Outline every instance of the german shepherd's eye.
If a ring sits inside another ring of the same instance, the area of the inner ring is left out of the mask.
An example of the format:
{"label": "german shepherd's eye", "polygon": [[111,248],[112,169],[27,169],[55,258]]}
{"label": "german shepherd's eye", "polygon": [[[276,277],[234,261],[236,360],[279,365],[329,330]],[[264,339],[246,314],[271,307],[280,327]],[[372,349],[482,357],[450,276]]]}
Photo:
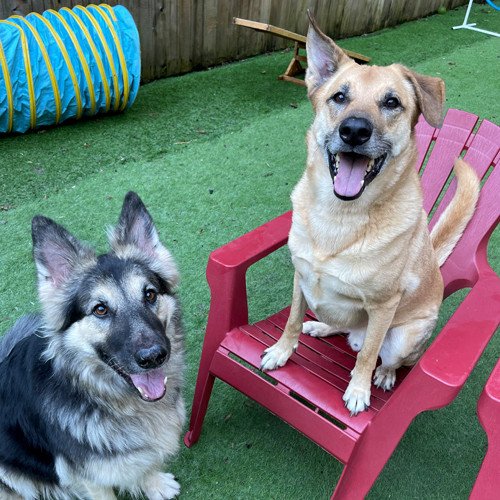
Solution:
{"label": "german shepherd's eye", "polygon": [[345,102],[346,101],[346,97],[344,93],[342,92],[338,92],[332,96],[332,100],[339,104],[341,104]]}
{"label": "german shepherd's eye", "polygon": [[157,297],[156,291],[152,289],[147,289],[145,292],[145,297],[146,301],[150,302],[154,302],[156,299],[156,295]]}
{"label": "german shepherd's eye", "polygon": [[393,109],[399,107],[400,105],[400,100],[395,97],[388,97],[384,102],[384,106],[387,108]]}
{"label": "german shepherd's eye", "polygon": [[97,304],[93,309],[93,314],[98,317],[102,317],[107,315],[108,314],[108,310],[106,306],[102,304]]}

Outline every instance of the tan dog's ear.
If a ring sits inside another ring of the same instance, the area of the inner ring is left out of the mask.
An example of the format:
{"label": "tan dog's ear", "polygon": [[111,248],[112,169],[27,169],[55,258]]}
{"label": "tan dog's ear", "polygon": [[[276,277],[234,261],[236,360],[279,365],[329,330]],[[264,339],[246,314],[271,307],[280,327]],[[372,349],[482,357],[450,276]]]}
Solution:
{"label": "tan dog's ear", "polygon": [[307,38],[306,46],[308,66],[305,81],[307,85],[309,96],[335,73],[341,65],[350,61],[353,62],[333,41],[320,30],[311,12],[307,10],[310,22]]}
{"label": "tan dog's ear", "polygon": [[417,99],[417,103],[421,112],[428,123],[434,127],[440,128],[443,123],[443,119],[445,99],[445,85],[442,79],[434,77],[421,75],[404,67],[402,67],[406,77],[411,83],[415,91]]}

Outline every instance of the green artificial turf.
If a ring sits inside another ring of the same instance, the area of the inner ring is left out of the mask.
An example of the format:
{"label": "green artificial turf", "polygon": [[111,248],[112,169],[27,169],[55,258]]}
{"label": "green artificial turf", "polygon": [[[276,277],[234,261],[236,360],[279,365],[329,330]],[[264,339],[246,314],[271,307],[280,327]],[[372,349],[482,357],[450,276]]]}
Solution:
{"label": "green artificial turf", "polygon": [[[186,404],[190,410],[210,298],[204,275],[209,252],[290,208],[289,194],[305,166],[305,134],[314,116],[304,88],[276,80],[289,64],[290,53],[277,52],[206,71],[150,83],[142,87],[133,106],[125,114],[101,117],[27,134],[0,137],[0,334],[4,333],[20,315],[38,310],[31,250],[30,221],[37,212],[53,218],[76,235],[106,251],[105,227],[116,222],[125,193],[131,189],[137,191],[149,208],[162,237],[179,264],[182,280],[178,293],[183,306],[187,343]],[[342,464],[265,410],[220,381],[216,382],[200,441],[190,449],[183,447],[167,468],[177,476],[182,486],[181,499],[329,499],[342,470]],[[478,394],[499,354],[500,339],[494,337],[459,397],[448,407],[420,415],[414,421],[369,494],[368,499],[467,499],[488,443],[475,414]],[[460,9],[365,36],[340,41],[341,46],[371,56],[373,64],[403,63],[419,72],[442,77],[447,85],[447,107],[461,108],[500,124],[499,74],[500,46],[497,38],[466,30],[451,31],[451,26],[461,24],[466,10]],[[286,247],[249,270],[250,315],[253,320],[287,305],[291,299],[292,269]],[[482,28],[500,32],[500,13],[489,7],[474,4],[470,20]],[[500,234],[497,229],[490,242],[489,257],[494,270],[500,271]],[[461,298],[453,295],[441,308],[440,327],[445,323]]]}

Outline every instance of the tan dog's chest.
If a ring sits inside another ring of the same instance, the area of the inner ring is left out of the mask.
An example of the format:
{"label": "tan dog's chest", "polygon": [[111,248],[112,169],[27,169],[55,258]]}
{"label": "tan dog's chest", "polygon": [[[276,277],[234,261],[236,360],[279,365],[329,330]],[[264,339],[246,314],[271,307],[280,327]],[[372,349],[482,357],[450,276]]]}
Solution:
{"label": "tan dog's chest", "polygon": [[[344,330],[367,326],[367,309],[375,303],[385,301],[400,290],[407,287],[404,269],[411,265],[413,255],[407,248],[418,226],[418,205],[405,204],[408,223],[392,224],[386,211],[373,210],[370,214],[359,212],[346,215],[339,212],[335,217],[320,208],[302,204],[305,196],[309,197],[311,187],[306,175],[299,183],[292,196],[294,204],[294,218],[289,239],[289,246],[301,288],[308,305],[321,321]],[[380,232],[373,227],[385,227],[386,231]],[[411,287],[419,286],[416,280]]]}
{"label": "tan dog's chest", "polygon": [[364,291],[358,285],[343,281],[340,277],[348,266],[342,258],[335,258],[322,262],[316,259],[312,253],[306,258],[302,252],[292,257],[292,261],[299,276],[299,282],[305,298],[310,308],[316,315],[320,321],[336,326],[342,330],[366,322],[366,315],[364,311]]}
{"label": "tan dog's chest", "polygon": [[[406,264],[398,256],[398,250],[379,241],[357,241],[347,248],[338,253],[334,251],[327,254],[323,249],[319,249],[312,238],[303,236],[303,229],[294,225],[291,230],[289,244],[293,263],[297,273],[301,289],[308,304],[319,320],[343,330],[366,326],[367,316],[366,307],[378,301],[382,301],[400,287],[401,268]],[[390,265],[391,272],[383,272],[384,266],[378,266],[373,263],[383,264],[384,262]]]}

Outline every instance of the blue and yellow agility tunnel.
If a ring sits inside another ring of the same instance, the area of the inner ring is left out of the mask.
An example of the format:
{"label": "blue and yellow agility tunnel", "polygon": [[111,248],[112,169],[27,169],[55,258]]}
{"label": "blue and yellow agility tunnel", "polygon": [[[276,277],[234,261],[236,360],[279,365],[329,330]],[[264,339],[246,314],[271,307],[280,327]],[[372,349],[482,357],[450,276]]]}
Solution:
{"label": "blue and yellow agility tunnel", "polygon": [[13,16],[0,22],[0,132],[25,132],[36,127],[58,124],[70,118],[78,119],[82,117],[115,111],[122,111],[130,107],[136,97],[140,81],[140,46],[138,32],[131,14],[122,6],[113,7],[102,5],[77,6],[72,9],[63,8],[58,12],[49,9],[42,14],[32,13],[25,17]]}

